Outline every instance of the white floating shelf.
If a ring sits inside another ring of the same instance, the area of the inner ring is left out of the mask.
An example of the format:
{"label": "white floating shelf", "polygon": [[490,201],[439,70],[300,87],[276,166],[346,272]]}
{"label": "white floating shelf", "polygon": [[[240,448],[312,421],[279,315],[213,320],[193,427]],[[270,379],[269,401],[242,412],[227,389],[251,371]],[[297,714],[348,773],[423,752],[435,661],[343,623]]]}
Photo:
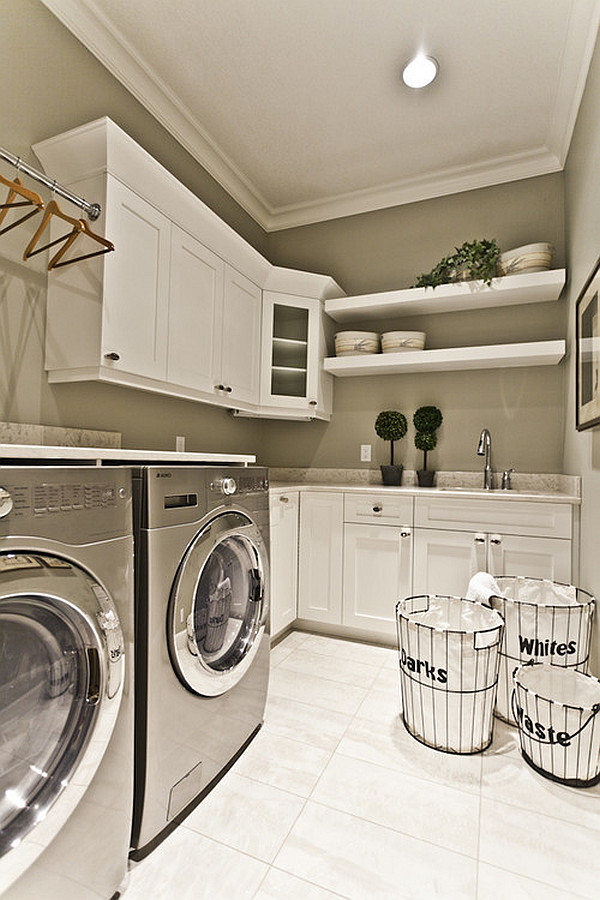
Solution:
{"label": "white floating shelf", "polygon": [[530,342],[458,348],[451,348],[417,351],[403,351],[395,353],[368,354],[337,358],[326,358],[323,363],[325,371],[337,377],[397,374],[419,372],[452,371],[474,369],[557,365],[565,355],[566,345],[564,340]]}
{"label": "white floating shelf", "polygon": [[554,301],[558,299],[566,280],[566,269],[556,269],[533,273],[528,272],[500,277],[493,280],[490,287],[480,280],[440,285],[434,288],[416,288],[325,300],[324,311],[337,322],[357,321],[363,319],[389,318],[412,315],[430,314],[540,302]]}

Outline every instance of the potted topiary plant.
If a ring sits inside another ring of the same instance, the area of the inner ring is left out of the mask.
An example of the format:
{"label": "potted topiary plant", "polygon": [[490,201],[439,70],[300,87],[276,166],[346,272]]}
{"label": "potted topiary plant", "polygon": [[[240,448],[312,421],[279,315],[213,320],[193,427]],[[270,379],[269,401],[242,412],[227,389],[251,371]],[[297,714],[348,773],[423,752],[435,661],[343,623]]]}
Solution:
{"label": "potted topiary plant", "polygon": [[497,273],[501,250],[495,239],[485,239],[466,241],[459,247],[455,247],[455,252],[444,258],[428,273],[421,274],[416,281],[416,287],[435,287],[442,284],[464,279],[468,277],[482,280],[489,286]]}
{"label": "potted topiary plant", "polygon": [[380,465],[383,484],[394,485],[401,485],[403,465],[394,465],[394,442],[402,439],[407,434],[407,419],[401,412],[394,410],[387,410],[379,413],[375,422],[375,431],[380,438],[390,442],[390,465]]}
{"label": "potted topiary plant", "polygon": [[420,486],[431,487],[434,481],[435,471],[427,470],[427,453],[435,448],[437,444],[437,431],[443,420],[442,412],[435,406],[423,406],[416,410],[413,416],[413,423],[416,431],[414,441],[416,449],[424,453],[423,469],[417,471],[418,482]]}

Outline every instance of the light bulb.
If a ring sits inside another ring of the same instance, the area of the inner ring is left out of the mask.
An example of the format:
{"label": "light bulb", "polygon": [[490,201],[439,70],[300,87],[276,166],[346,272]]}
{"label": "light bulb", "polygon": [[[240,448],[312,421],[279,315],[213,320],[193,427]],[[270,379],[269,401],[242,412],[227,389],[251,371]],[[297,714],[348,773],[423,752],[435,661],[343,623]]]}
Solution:
{"label": "light bulb", "polygon": [[434,80],[438,71],[438,62],[433,58],[420,53],[409,62],[405,67],[403,71],[403,80],[408,87],[415,88],[421,88],[426,86]]}

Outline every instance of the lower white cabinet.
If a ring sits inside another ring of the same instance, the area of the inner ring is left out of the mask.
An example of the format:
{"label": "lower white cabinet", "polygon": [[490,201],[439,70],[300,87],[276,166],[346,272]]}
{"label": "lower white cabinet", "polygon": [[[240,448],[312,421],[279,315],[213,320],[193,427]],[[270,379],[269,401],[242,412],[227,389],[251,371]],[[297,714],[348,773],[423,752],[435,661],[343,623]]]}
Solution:
{"label": "lower white cabinet", "polygon": [[415,528],[414,533],[414,565],[413,594],[427,593],[464,596],[471,576],[478,571],[487,571],[494,575],[524,575],[568,582],[571,578],[571,541],[566,539],[491,533]]}
{"label": "lower white cabinet", "polygon": [[334,625],[341,624],[342,598],[343,518],[343,495],[338,492],[319,491],[302,493],[300,501],[298,602],[298,618]]}
{"label": "lower white cabinet", "polygon": [[360,632],[394,644],[396,640],[395,608],[398,600],[414,594],[433,593],[463,596],[475,571],[487,571],[494,575],[525,575],[570,583],[577,574],[577,550],[572,537],[578,533],[571,503],[531,501],[514,497],[463,498],[381,491],[322,491],[300,491],[300,513],[298,567],[298,617],[308,627],[311,622],[329,625],[331,631],[360,638]]}
{"label": "lower white cabinet", "polygon": [[406,526],[372,525],[346,523],[344,527],[343,605],[342,624],[392,637],[396,636],[395,609],[398,600],[410,594],[412,582],[412,530]]}
{"label": "lower white cabinet", "polygon": [[270,626],[272,639],[289,626],[297,617],[298,536],[299,516],[299,493],[293,490],[289,492],[272,494],[270,498],[271,579],[270,606]]}
{"label": "lower white cabinet", "polygon": [[573,576],[572,549],[572,507],[568,504],[534,502],[509,498],[472,499],[462,498],[417,497],[415,503],[414,556],[413,593],[465,594],[471,577],[476,571],[487,571],[494,575],[525,575],[569,582]]}

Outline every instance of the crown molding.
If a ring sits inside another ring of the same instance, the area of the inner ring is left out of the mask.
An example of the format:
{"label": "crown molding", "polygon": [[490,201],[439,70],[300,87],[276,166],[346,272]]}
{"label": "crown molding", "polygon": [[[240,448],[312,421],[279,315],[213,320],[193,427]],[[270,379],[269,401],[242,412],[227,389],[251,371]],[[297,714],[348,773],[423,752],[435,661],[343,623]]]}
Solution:
{"label": "crown molding", "polygon": [[410,179],[405,179],[373,189],[349,193],[313,203],[300,204],[278,209],[267,221],[267,231],[275,231],[378,210],[394,206],[402,205],[551,173],[563,170],[559,159],[545,148],[534,151],[496,159],[484,164],[453,168]]}
{"label": "crown molding", "polygon": [[[151,68],[115,29],[97,6],[92,7],[87,0],[40,0],[142,104],[194,158],[267,233],[363,213],[560,171],[564,167],[600,22],[600,4],[595,0],[579,0],[574,4],[565,37],[560,79],[551,122],[545,145],[533,151],[495,159],[483,164],[455,168],[320,200],[274,208],[227,155],[211,138],[165,83],[156,77]],[[586,48],[583,54],[574,52],[574,46]]]}
{"label": "crown molding", "polygon": [[565,165],[596,42],[600,23],[600,4],[595,0],[578,1],[572,4],[559,67],[559,80],[546,145],[561,163],[561,169]]}
{"label": "crown molding", "polygon": [[178,99],[166,84],[159,79],[125,39],[117,33],[98,7],[91,7],[86,0],[41,0],[41,2],[127,89],[211,175],[259,225],[268,220],[273,211],[257,191]]}

